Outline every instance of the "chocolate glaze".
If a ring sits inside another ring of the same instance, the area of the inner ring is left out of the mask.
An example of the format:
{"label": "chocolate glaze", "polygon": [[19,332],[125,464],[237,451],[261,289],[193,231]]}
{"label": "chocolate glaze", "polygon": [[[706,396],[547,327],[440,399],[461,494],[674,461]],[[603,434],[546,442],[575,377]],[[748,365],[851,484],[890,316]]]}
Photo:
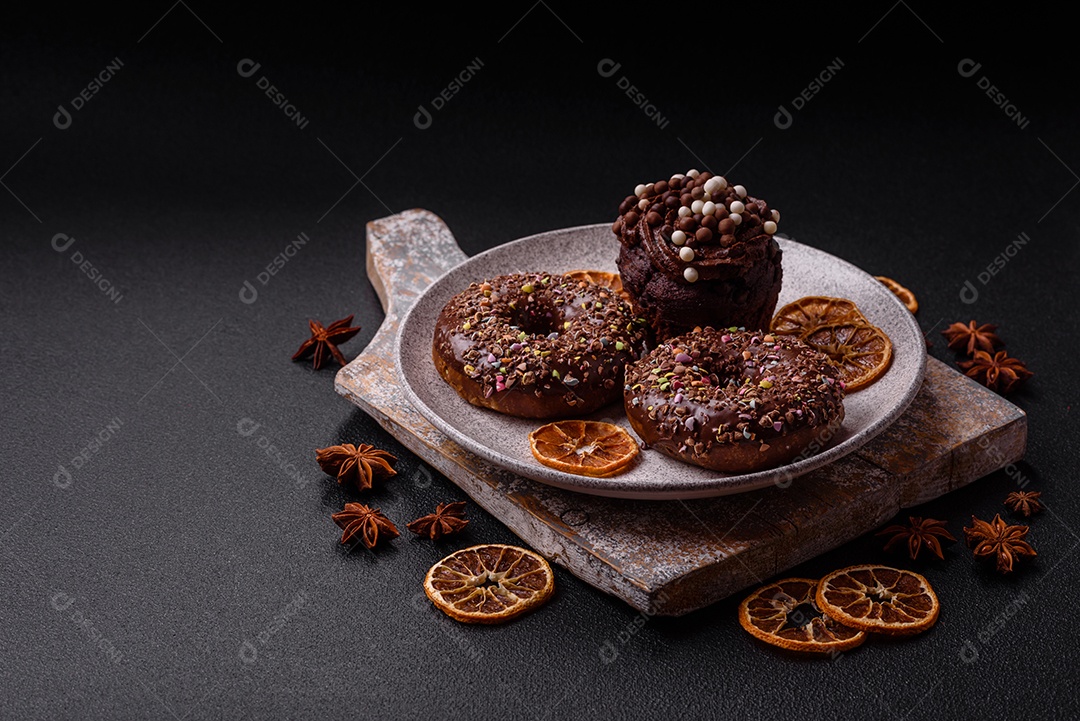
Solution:
{"label": "chocolate glaze", "polygon": [[618,399],[623,384],[624,368],[643,354],[648,329],[644,319],[636,317],[630,305],[607,287],[546,272],[504,275],[474,284],[450,300],[438,317],[433,342],[433,358],[441,376],[471,403],[520,417],[545,418],[586,414]]}
{"label": "chocolate glaze", "polygon": [[648,445],[683,461],[726,472],[747,472],[786,463],[802,453],[809,455],[825,445],[843,420],[843,385],[828,358],[793,337],[765,335],[755,332],[705,328],[666,341],[627,369],[623,400],[630,423]]}
{"label": "chocolate glaze", "polygon": [[[663,338],[698,326],[713,325],[767,328],[776,305],[782,281],[782,251],[763,225],[775,216],[766,202],[748,195],[740,199],[731,185],[711,196],[718,209],[711,217],[699,213],[680,218],[679,209],[702,197],[704,184],[713,176],[707,172],[695,177],[656,182],[642,197],[628,196],[621,205],[612,230],[622,243],[617,262],[624,285],[640,311]],[[691,262],[683,261],[679,255],[681,248],[670,240],[673,231],[682,229],[695,256]],[[727,209],[735,200],[744,203],[740,224],[734,225]],[[687,281],[683,273],[690,266],[699,273],[696,282]],[[646,208],[639,207],[644,199]]]}

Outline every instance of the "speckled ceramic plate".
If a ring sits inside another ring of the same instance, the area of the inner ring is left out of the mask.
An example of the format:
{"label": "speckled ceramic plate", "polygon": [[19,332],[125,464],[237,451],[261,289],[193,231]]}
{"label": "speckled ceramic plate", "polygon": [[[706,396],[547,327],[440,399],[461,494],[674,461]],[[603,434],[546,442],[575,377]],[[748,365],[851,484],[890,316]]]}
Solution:
{"label": "speckled ceramic plate", "polygon": [[[407,396],[420,413],[461,446],[496,465],[526,477],[569,490],[607,496],[644,499],[688,499],[737,493],[783,483],[854,451],[896,420],[912,401],[921,386],[926,360],[925,342],[916,320],[895,296],[869,274],[834,256],[798,242],[777,238],[783,249],[784,280],[778,307],[807,295],[837,296],[852,299],[870,321],[888,333],[895,350],[890,369],[872,385],[845,398],[845,422],[830,446],[816,455],[774,469],[743,475],[723,475],[672,459],[657,452],[644,451],[631,470],[610,478],[593,478],[560,472],[539,464],[530,453],[528,434],[544,422],[511,417],[468,404],[438,375],[431,358],[435,320],[447,301],[471,283],[501,274],[532,271],[563,272],[585,268],[614,271],[618,245],[608,223],[547,232],[514,241],[472,257],[437,280],[418,298],[401,323],[397,340],[397,366]],[[589,417],[630,427],[620,404],[614,404]]]}

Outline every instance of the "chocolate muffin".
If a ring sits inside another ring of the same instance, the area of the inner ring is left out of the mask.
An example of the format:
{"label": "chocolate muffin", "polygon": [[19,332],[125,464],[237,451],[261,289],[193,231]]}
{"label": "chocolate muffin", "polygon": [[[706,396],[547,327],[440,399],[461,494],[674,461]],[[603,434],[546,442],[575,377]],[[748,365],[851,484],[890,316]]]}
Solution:
{"label": "chocolate muffin", "polygon": [[619,205],[619,217],[611,228],[622,244],[617,262],[623,284],[637,308],[662,339],[702,326],[768,329],[782,284],[781,250],[773,237],[781,216],[764,201],[750,196],[742,185],[729,185],[726,178],[692,170],[658,182],[640,185]]}

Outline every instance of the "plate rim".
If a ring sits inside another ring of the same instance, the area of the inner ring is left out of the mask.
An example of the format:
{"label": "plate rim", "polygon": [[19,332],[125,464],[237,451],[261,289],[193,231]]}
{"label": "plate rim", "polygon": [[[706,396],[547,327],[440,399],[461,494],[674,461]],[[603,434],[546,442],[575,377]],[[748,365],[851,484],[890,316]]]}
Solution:
{"label": "plate rim", "polygon": [[[401,345],[405,329],[409,327],[414,312],[421,302],[445,277],[465,264],[550,234],[592,231],[609,227],[605,222],[559,228],[532,234],[494,246],[467,258],[433,280],[425,290],[415,297],[399,322],[393,345],[395,373],[408,400],[425,419],[463,448],[499,468],[547,485],[590,495],[641,500],[686,500],[744,493],[776,485],[782,488],[781,477],[789,484],[799,477],[827,465],[856,451],[893,424],[907,409],[923,386],[927,356],[925,344],[919,345],[922,362],[917,365],[915,376],[892,411],[855,435],[814,455],[791,464],[752,473],[695,480],[693,486],[678,488],[642,488],[639,483],[620,483],[618,477],[594,478],[567,473],[544,467],[549,477],[538,477],[532,474],[539,471],[493,450],[462,433],[445,421],[417,395],[408,381],[402,361]],[[874,276],[844,258],[785,236],[779,236],[784,242],[799,245],[826,256],[873,280]],[[917,320],[896,296],[882,284],[882,289],[905,314],[903,318],[910,329],[923,336]],[[795,469],[793,474],[782,469]]]}

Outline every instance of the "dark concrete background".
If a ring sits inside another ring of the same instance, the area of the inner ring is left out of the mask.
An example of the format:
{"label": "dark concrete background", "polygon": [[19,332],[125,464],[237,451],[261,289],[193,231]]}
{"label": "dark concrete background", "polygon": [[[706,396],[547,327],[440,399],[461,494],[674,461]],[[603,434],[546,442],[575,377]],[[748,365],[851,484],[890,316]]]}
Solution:
{"label": "dark concrete background", "polygon": [[[431,13],[410,7],[217,8],[182,1],[119,11],[14,10],[1,29],[0,347],[5,439],[0,501],[0,718],[581,717],[1069,718],[1078,714],[1076,624],[1069,601],[1078,576],[1075,430],[1078,229],[1076,72],[1066,21],[1032,5],[1006,14],[905,3],[778,10],[662,5],[606,8],[602,20],[567,2]],[[435,560],[466,543],[515,541],[508,529],[470,503],[468,533],[437,545],[405,535],[376,553],[343,550],[329,515],[357,496],[339,489],[314,463],[313,449],[339,441],[370,442],[400,455],[398,478],[366,497],[401,524],[461,494],[333,392],[333,372],[289,362],[312,316],[327,322],[354,312],[364,331],[342,349],[352,358],[375,333],[383,314],[364,273],[364,223],[413,206],[440,213],[469,254],[544,229],[612,220],[617,204],[633,186],[696,166],[725,173],[783,211],[783,231],[914,289],[934,356],[953,362],[938,332],[951,321],[997,322],[1008,349],[1037,374],[1013,399],[1031,415],[1028,460],[914,512],[946,520],[957,537],[972,514],[990,519],[1017,484],[1043,491],[1048,510],[1031,523],[1038,558],[1008,578],[976,563],[960,542],[939,562],[911,563],[882,553],[880,538],[861,538],[792,572],[809,576],[864,560],[903,564],[927,573],[944,606],[933,631],[902,643],[871,643],[832,662],[791,658],[754,642],[736,624],[736,597],[681,619],[649,619],[557,569],[558,596],[545,608],[504,628],[470,628],[449,621],[420,599],[422,575]],[[421,130],[413,117],[477,59],[479,69]],[[839,58],[842,65],[782,130],[773,118]],[[264,75],[307,120],[298,128],[257,86]],[[302,232],[310,239],[264,285],[257,278]],[[110,63],[120,68],[80,110],[71,103]],[[978,86],[993,83],[1026,120],[1020,128]],[[618,85],[634,84],[664,118],[660,128]],[[239,300],[246,280],[259,290],[254,304]],[[967,57],[982,65],[970,78],[957,71]],[[70,109],[70,127],[53,124],[61,103]],[[261,64],[247,79],[236,68],[245,58]],[[974,304],[960,298],[967,280],[979,291]],[[610,78],[597,71],[607,58],[621,65]]]}

